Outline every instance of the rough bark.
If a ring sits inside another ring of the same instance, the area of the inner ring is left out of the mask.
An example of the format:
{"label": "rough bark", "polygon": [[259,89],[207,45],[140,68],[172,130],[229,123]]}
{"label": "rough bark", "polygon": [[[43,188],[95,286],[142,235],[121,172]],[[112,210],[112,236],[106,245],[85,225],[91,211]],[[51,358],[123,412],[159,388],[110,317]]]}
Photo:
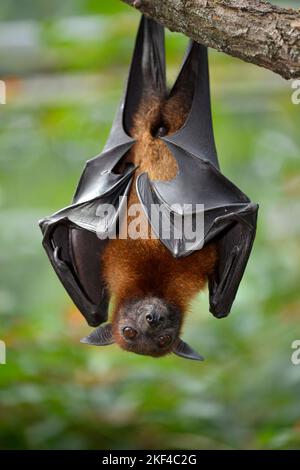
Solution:
{"label": "rough bark", "polygon": [[198,42],[246,61],[269,69],[287,79],[300,77],[300,10],[296,10],[281,8],[264,1],[252,0],[121,0],[161,23],[171,30],[181,32]]}

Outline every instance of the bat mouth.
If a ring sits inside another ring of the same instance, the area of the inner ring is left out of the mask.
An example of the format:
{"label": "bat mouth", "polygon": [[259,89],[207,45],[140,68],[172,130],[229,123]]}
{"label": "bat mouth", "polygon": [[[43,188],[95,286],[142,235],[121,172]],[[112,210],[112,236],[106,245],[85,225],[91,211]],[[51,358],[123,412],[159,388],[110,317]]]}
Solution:
{"label": "bat mouth", "polygon": [[[141,355],[156,357],[160,357],[170,353],[172,349],[178,338],[167,334],[154,337],[154,336],[145,335],[141,332],[139,332],[135,340],[128,340],[123,337],[123,341],[118,343],[122,349],[136,354]],[[162,339],[161,338],[165,337],[168,336],[165,344],[161,343]]]}

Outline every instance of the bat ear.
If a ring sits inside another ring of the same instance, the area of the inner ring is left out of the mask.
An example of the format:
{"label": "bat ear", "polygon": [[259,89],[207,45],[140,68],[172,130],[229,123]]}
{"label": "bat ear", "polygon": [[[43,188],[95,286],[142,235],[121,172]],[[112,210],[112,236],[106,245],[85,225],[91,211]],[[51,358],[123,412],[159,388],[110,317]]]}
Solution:
{"label": "bat ear", "polygon": [[84,343],[97,346],[104,346],[113,344],[115,341],[113,337],[112,327],[112,323],[106,323],[106,324],[97,328],[89,335],[85,337],[80,340],[81,343]]}
{"label": "bat ear", "polygon": [[193,360],[204,361],[204,357],[199,354],[195,351],[185,342],[181,339],[179,338],[175,345],[174,344],[173,353],[179,356],[184,358]]}

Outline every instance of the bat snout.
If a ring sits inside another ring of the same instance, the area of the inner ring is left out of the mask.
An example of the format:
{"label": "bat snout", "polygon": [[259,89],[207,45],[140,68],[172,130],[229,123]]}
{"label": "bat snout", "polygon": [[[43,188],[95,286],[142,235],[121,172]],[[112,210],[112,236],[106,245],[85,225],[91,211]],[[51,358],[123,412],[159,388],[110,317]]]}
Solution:
{"label": "bat snout", "polygon": [[159,313],[155,311],[153,311],[145,314],[145,319],[148,324],[152,327],[152,326],[156,326],[163,323],[165,319],[164,315]]}
{"label": "bat snout", "polygon": [[155,298],[148,298],[141,302],[140,310],[143,324],[148,328],[152,328],[163,327],[167,320],[169,312],[168,306],[166,304],[163,300]]}

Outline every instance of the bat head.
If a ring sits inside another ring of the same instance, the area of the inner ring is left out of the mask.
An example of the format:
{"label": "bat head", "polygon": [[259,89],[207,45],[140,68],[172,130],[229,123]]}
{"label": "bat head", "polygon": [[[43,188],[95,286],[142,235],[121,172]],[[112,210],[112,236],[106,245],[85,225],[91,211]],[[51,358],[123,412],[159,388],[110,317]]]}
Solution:
{"label": "bat head", "polygon": [[114,324],[114,332],[117,343],[124,349],[140,354],[149,355],[156,357],[161,356],[170,352],[177,338],[178,338],[181,325],[181,316],[179,310],[175,307],[166,303],[164,300],[154,297],[145,297],[145,298],[128,302],[119,309]]}
{"label": "bat head", "polygon": [[180,339],[179,335],[182,322],[182,316],[178,308],[169,304],[162,299],[155,297],[147,297],[142,299],[132,300],[121,306],[116,313],[113,325],[110,322],[103,326],[98,327],[92,334],[82,340],[82,342],[95,345],[108,345],[116,342],[121,348],[133,353],[157,357],[163,356],[172,352],[182,357],[195,360],[203,360],[203,357],[198,354],[186,343]]}

